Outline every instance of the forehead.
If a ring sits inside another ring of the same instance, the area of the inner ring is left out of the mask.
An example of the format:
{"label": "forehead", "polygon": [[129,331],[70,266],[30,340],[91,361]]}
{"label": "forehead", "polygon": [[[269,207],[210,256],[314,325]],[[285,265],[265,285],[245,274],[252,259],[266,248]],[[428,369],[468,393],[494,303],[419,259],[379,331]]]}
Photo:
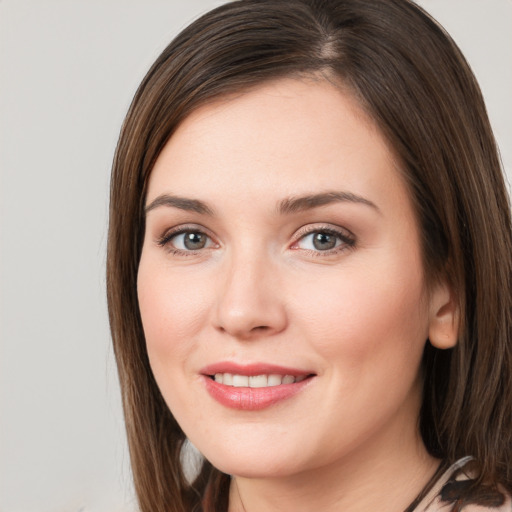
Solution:
{"label": "forehead", "polygon": [[199,108],[186,118],[165,146],[154,166],[149,183],[147,201],[151,201],[161,192],[213,196],[228,195],[238,187],[243,189],[244,200],[271,198],[272,194],[299,195],[339,187],[348,188],[355,194],[376,192],[379,186],[384,191],[400,179],[397,163],[391,148],[377,127],[352,96],[324,80],[302,79],[281,79],[226,98],[222,98]]}

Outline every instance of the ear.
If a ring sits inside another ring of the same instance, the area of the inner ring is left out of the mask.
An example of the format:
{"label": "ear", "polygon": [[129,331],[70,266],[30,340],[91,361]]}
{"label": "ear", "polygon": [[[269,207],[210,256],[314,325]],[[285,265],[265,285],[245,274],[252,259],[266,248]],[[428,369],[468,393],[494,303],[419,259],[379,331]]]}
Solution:
{"label": "ear", "polygon": [[459,331],[460,314],[460,310],[458,302],[452,289],[444,280],[435,286],[434,290],[431,292],[429,308],[429,340],[434,347],[441,349],[453,348],[457,343]]}

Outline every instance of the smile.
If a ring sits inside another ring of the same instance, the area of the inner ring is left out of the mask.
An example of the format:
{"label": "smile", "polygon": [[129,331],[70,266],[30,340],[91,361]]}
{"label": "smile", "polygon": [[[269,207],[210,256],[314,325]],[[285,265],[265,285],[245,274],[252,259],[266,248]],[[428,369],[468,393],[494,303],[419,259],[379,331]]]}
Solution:
{"label": "smile", "polygon": [[203,368],[201,373],[206,390],[213,399],[225,407],[246,411],[255,411],[264,409],[278,403],[288,400],[309,387],[309,386],[317,375],[311,372],[268,364],[259,364],[241,365],[230,362],[222,362]]}
{"label": "smile", "polygon": [[298,376],[274,374],[265,374],[253,376],[227,373],[216,373],[212,378],[218,383],[228,386],[240,388],[242,387],[257,388],[261,388],[279,386],[285,384],[292,384],[303,381],[306,377],[305,375]]}

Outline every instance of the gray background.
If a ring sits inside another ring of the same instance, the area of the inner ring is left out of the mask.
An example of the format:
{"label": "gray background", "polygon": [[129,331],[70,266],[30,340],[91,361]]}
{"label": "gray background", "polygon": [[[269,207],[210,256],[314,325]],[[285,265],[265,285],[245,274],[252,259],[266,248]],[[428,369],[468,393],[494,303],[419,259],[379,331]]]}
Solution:
{"label": "gray background", "polygon": [[[0,335],[0,512],[129,512],[135,509],[116,377],[107,324],[104,276],[109,170],[120,125],[133,94],[145,71],[175,33],[199,14],[223,2],[211,0],[164,1],[154,0],[0,0]],[[508,175],[512,174],[512,0],[424,0],[420,3],[442,22],[462,48],[480,81]]]}

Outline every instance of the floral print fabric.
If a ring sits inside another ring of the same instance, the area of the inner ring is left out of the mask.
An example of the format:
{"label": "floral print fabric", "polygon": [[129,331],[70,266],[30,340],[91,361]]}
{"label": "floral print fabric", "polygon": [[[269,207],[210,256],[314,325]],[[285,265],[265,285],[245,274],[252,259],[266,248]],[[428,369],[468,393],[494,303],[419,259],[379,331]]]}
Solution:
{"label": "floral print fabric", "polygon": [[473,482],[471,474],[472,457],[465,457],[449,467],[435,483],[426,495],[415,508],[413,512],[512,512],[512,504],[511,497],[504,491],[495,487],[483,485],[475,489],[470,489]]}

